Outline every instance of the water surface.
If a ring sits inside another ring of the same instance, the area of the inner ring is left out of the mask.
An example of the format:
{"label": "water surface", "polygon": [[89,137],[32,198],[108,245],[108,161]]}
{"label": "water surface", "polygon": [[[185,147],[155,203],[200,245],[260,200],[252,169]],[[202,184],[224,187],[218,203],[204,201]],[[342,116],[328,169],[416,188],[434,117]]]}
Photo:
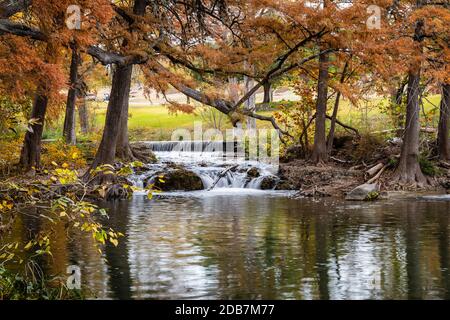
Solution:
{"label": "water surface", "polygon": [[[450,299],[450,236],[450,202],[434,198],[403,201],[383,201],[372,203],[346,202],[329,199],[317,201],[306,199],[292,199],[281,193],[242,189],[221,189],[208,192],[176,193],[157,197],[150,201],[144,196],[135,195],[131,200],[108,203],[110,218],[109,225],[127,235],[116,248],[108,245],[102,258],[91,246],[92,240],[86,236],[72,236],[70,242],[62,229],[55,237],[54,262],[51,272],[64,272],[66,265],[76,264],[81,267],[83,284],[91,288],[100,298],[129,299],[396,299]],[[25,237],[30,223],[21,220],[14,233],[15,238]]]}

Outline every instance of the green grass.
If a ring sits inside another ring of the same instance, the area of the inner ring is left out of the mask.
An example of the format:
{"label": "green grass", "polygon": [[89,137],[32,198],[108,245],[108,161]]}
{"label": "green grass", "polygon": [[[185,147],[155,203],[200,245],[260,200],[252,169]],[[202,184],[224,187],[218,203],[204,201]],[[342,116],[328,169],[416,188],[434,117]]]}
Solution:
{"label": "green grass", "polygon": [[[188,128],[192,127],[194,121],[201,121],[201,117],[194,114],[185,114],[181,113],[175,114],[170,114],[167,108],[163,106],[134,107],[133,105],[130,105],[129,116],[129,122],[128,124],[130,129],[142,128],[165,129]],[[95,124],[99,126],[104,125],[106,108],[101,106],[95,111]]]}
{"label": "green grass", "polygon": [[[187,129],[191,131],[194,129],[194,122],[203,120],[199,114],[169,113],[166,106],[137,106],[130,103],[129,118],[129,124],[128,122],[131,140],[170,140],[172,133],[175,129]],[[374,99],[368,102],[361,102],[359,107],[354,106],[347,100],[342,100],[340,106],[338,117],[339,120],[347,124],[356,128],[362,132],[371,132],[393,128],[394,124],[392,120],[386,113],[381,112],[380,106],[384,105],[387,106],[387,99]],[[91,130],[95,136],[100,134],[105,121],[106,103],[102,102],[91,103],[93,130]],[[430,101],[424,100],[424,108],[429,120],[425,125],[437,126],[438,118],[439,114],[438,110],[440,99],[439,94],[426,98]],[[61,135],[63,116],[45,129],[44,138],[59,138]],[[271,123],[257,120],[257,124],[259,128],[271,128]],[[232,128],[227,118],[224,121],[223,129]],[[272,111],[264,111],[259,113],[268,116],[272,114]],[[204,130],[208,129],[209,125],[203,121],[202,124]],[[421,117],[423,120],[423,115],[421,111]],[[331,110],[327,113],[331,114]]]}
{"label": "green grass", "polygon": [[[128,124],[131,140],[170,140],[172,133],[175,129],[183,129],[194,130],[194,122],[202,122],[202,127],[204,131],[211,127],[207,122],[203,121],[202,117],[196,112],[192,114],[187,114],[179,112],[176,114],[170,113],[166,106],[135,106],[130,103],[129,114],[129,120]],[[95,127],[101,128],[105,122],[106,103],[97,103],[95,110],[95,116],[94,123]],[[258,127],[271,128],[270,123],[257,120]],[[223,122],[223,129],[232,128],[231,124],[225,116]],[[261,114],[271,115],[271,112],[261,112]]]}

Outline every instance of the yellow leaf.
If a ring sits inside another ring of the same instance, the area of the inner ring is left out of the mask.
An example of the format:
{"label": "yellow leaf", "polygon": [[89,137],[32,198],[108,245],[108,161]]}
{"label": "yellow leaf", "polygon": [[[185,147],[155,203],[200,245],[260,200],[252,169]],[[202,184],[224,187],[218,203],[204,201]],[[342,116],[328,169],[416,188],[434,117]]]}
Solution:
{"label": "yellow leaf", "polygon": [[62,166],[63,168],[67,168],[70,166],[66,163],[63,163]]}
{"label": "yellow leaf", "polygon": [[113,238],[111,238],[109,239],[112,244],[117,247],[118,243],[118,240]]}
{"label": "yellow leaf", "polygon": [[68,214],[64,211],[61,211],[59,215],[61,217],[63,217],[67,215]]}
{"label": "yellow leaf", "polygon": [[151,192],[148,192],[147,194],[147,198],[151,200],[153,196]]}
{"label": "yellow leaf", "polygon": [[29,241],[25,247],[23,248],[26,250],[30,249],[32,245],[32,241]]}
{"label": "yellow leaf", "polygon": [[53,161],[50,163],[54,166],[58,166],[58,164],[54,161]]}

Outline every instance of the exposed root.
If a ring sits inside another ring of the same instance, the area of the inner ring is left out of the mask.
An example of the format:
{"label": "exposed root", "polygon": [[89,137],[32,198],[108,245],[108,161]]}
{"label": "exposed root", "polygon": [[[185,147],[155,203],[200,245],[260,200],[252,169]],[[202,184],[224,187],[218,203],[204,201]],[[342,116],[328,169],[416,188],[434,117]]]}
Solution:
{"label": "exposed root", "polygon": [[392,176],[389,184],[395,188],[402,190],[406,190],[425,189],[433,186],[432,180],[424,175],[420,169],[418,166],[414,171],[409,171],[401,170],[399,167]]}

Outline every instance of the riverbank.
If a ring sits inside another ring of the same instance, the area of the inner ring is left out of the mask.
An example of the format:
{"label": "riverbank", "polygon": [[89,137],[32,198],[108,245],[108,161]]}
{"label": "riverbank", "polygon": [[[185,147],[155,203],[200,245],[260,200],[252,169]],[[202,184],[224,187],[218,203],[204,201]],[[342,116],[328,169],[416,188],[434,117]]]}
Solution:
{"label": "riverbank", "polygon": [[[299,190],[299,196],[310,197],[328,197],[344,198],[354,189],[359,186],[366,184],[373,184],[377,186],[377,191],[381,196],[381,198],[391,197],[396,199],[405,198],[420,194],[443,194],[450,193],[450,170],[444,167],[439,167],[439,175],[433,176],[428,176],[429,184],[422,187],[392,184],[392,178],[394,175],[394,169],[381,164],[352,166],[330,162],[325,165],[319,166],[313,166],[308,161],[299,159],[280,164],[280,169],[279,174],[292,185],[293,189]],[[370,170],[378,165],[378,171]],[[377,178],[377,173],[381,173]]]}

